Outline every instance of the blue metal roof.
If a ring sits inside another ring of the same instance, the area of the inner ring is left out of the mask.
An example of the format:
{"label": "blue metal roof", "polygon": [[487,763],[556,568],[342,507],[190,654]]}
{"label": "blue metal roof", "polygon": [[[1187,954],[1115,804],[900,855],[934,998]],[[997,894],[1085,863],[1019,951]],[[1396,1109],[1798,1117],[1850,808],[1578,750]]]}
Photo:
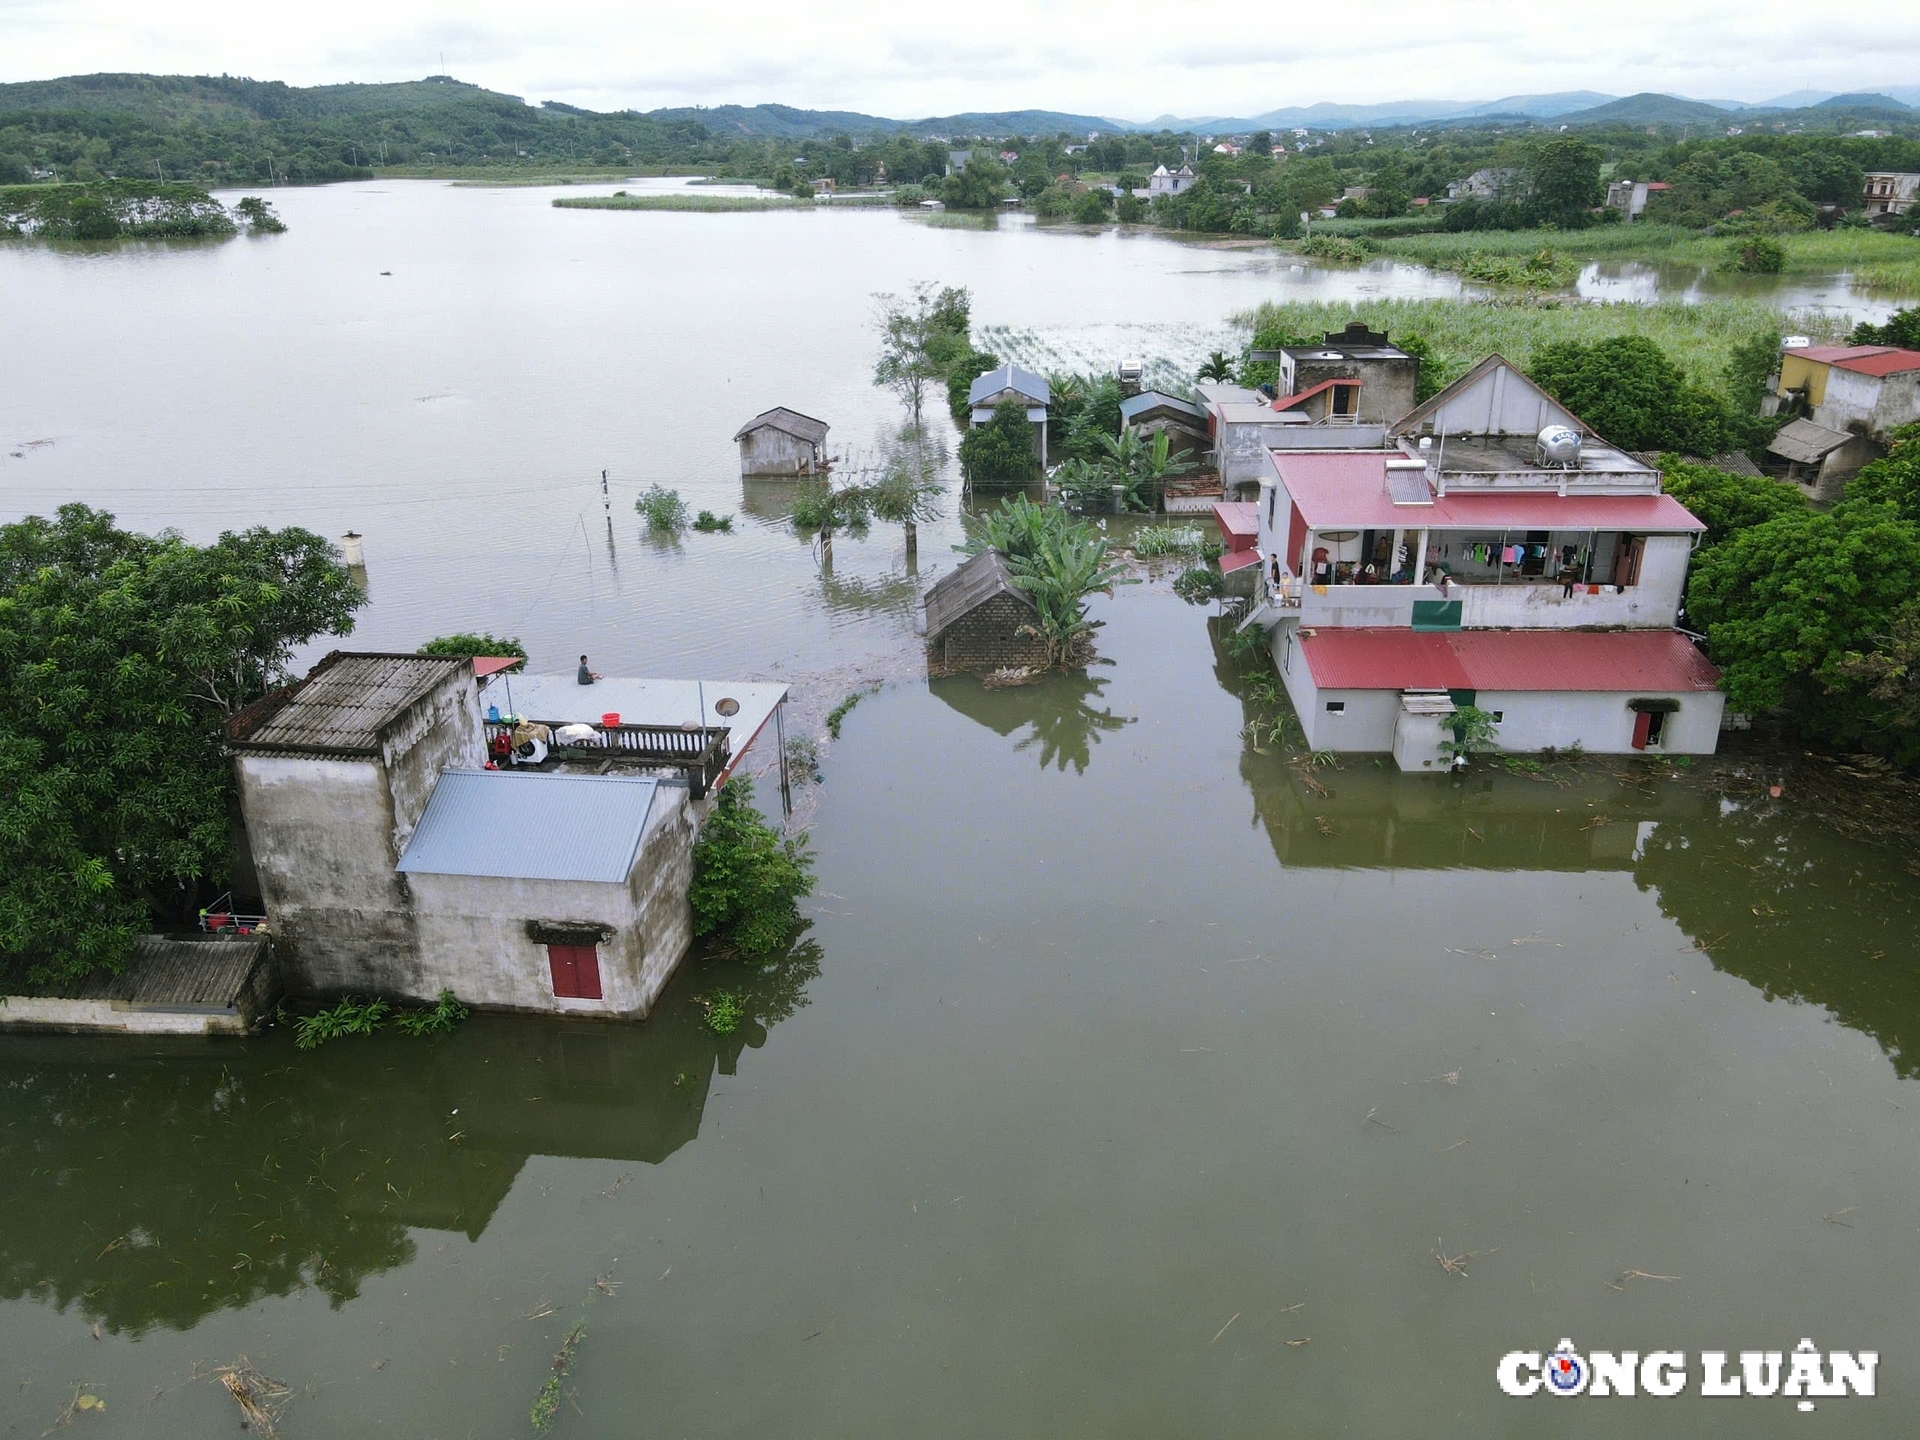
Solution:
{"label": "blue metal roof", "polygon": [[1122,400],[1120,408],[1123,418],[1130,420],[1136,415],[1149,410],[1162,407],[1174,409],[1189,415],[1195,420],[1204,422],[1205,414],[1201,407],[1191,402],[1158,391],[1146,390]]}
{"label": "blue metal roof", "polygon": [[977,404],[986,397],[1011,390],[1043,405],[1050,404],[1050,387],[1045,379],[1015,365],[1007,364],[978,377],[972,382],[969,392],[969,405]]}
{"label": "blue metal roof", "polygon": [[632,869],[658,782],[644,777],[450,770],[443,772],[397,867],[397,871],[541,880],[624,882]]}

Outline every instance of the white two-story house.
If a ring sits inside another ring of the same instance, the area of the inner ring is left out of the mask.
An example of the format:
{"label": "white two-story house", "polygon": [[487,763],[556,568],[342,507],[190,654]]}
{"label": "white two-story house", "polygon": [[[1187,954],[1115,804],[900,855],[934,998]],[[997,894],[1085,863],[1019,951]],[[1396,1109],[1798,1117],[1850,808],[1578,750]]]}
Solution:
{"label": "white two-story house", "polygon": [[1676,624],[1692,550],[1704,524],[1662,490],[1660,474],[1608,443],[1496,354],[1390,426],[1388,448],[1371,451],[1273,450],[1256,500],[1220,507],[1223,531],[1253,538],[1261,569],[1250,623],[1268,627],[1273,655],[1313,750],[1393,752],[1404,769],[1443,768],[1437,747],[1459,706],[1492,713],[1497,748],[1520,752],[1577,746],[1595,752],[1713,753],[1725,705],[1716,670]]}

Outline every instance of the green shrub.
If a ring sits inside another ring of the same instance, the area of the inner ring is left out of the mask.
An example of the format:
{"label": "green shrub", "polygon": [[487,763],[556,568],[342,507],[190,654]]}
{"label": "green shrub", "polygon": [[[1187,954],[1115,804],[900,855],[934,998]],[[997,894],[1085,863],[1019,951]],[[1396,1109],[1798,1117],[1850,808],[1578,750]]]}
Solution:
{"label": "green shrub", "polygon": [[450,1033],[468,1018],[470,1011],[456,998],[451,990],[443,989],[432,1007],[401,1011],[395,1017],[394,1024],[402,1033],[413,1036]]}
{"label": "green shrub", "polygon": [[1180,554],[1198,554],[1205,542],[1205,537],[1200,530],[1189,527],[1155,527],[1139,530],[1133,537],[1129,547],[1137,557],[1149,558]]}
{"label": "green shrub", "polygon": [[348,996],[332,1007],[300,1018],[295,1025],[296,1046],[303,1050],[316,1048],[327,1041],[348,1036],[370,1036],[378,1030],[391,1010],[388,1002],[380,999],[363,1002]]}
{"label": "green shrub", "polygon": [[1786,255],[1783,245],[1769,236],[1756,234],[1736,239],[1730,248],[1724,268],[1746,274],[1779,274],[1784,270]]}
{"label": "green shrub", "polygon": [[689,509],[676,491],[663,487],[656,483],[635,500],[635,508],[646,519],[649,530],[665,533],[674,533],[686,528],[689,522]]}
{"label": "green shrub", "polygon": [[714,992],[707,1004],[707,1025],[715,1034],[729,1035],[735,1032],[745,1015],[745,1009],[741,997],[733,992],[725,990],[719,990]]}
{"label": "green shrub", "polygon": [[1190,567],[1174,580],[1173,588],[1176,595],[1191,604],[1201,604],[1220,598],[1225,592],[1225,578],[1214,564],[1204,564]]}
{"label": "green shrub", "polygon": [[733,516],[716,516],[713,512],[702,509],[691,524],[693,529],[704,533],[731,532],[733,524]]}
{"label": "green shrub", "polygon": [[467,657],[518,657],[519,663],[508,668],[512,674],[525,669],[528,653],[518,637],[496,637],[490,634],[463,632],[433,639],[418,647],[416,653],[423,655]]}
{"label": "green shrub", "polygon": [[1025,406],[1013,401],[1004,401],[996,407],[988,423],[967,430],[959,445],[959,454],[964,472],[971,483],[986,486],[1024,486],[1039,480],[1040,466],[1035,447],[1033,424],[1027,420]]}
{"label": "green shrub", "polygon": [[695,935],[727,931],[736,945],[750,955],[768,954],[785,944],[799,928],[797,900],[814,889],[813,858],[806,850],[805,839],[783,841],[752,806],[752,783],[748,777],[736,775],[721,788],[694,851],[695,875],[689,895]]}

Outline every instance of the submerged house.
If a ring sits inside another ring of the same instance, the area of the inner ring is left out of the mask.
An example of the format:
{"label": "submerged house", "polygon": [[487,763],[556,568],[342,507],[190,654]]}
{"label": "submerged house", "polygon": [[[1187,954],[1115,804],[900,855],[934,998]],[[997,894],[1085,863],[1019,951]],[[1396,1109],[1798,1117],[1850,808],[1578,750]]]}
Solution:
{"label": "submerged house", "polygon": [[969,428],[983,425],[992,419],[998,405],[1009,402],[1024,406],[1027,420],[1034,426],[1035,451],[1044,470],[1047,462],[1047,422],[1051,396],[1049,383],[1042,377],[1009,363],[975,378],[969,388]]}
{"label": "submerged house", "polygon": [[1004,555],[989,548],[969,558],[929,588],[925,597],[926,635],[930,663],[942,669],[972,669],[1046,665],[1050,660],[1045,642],[1037,632],[1038,613],[1031,599],[1014,583]]}
{"label": "submerged house", "polygon": [[826,468],[825,441],[830,428],[827,423],[783,407],[776,407],[753,418],[736,433],[743,476],[786,476],[818,474]]}
{"label": "submerged house", "polygon": [[1579,745],[1589,751],[1707,754],[1715,750],[1724,706],[1716,669],[1675,626],[1691,553],[1704,524],[1662,490],[1660,472],[1610,445],[1496,354],[1392,426],[1393,448],[1368,452],[1274,450],[1256,501],[1220,507],[1222,528],[1259,562],[1257,601],[1246,623],[1268,627],[1272,655],[1313,749],[1392,752],[1404,769],[1437,769],[1440,742],[1458,707],[1470,705],[1495,716],[1495,746],[1516,752]]}
{"label": "submerged house", "polygon": [[[236,714],[227,727],[251,859],[269,915],[281,971],[293,990],[314,994],[371,993],[427,1001],[446,989],[471,1006],[523,1011],[645,1017],[690,944],[692,848],[717,786],[785,696],[784,686],[714,685],[711,715],[757,721],[752,730],[704,722],[673,689],[698,682],[610,682],[574,689],[602,708],[594,724],[543,702],[560,677],[490,676],[484,697],[469,659],[334,652],[299,682]],[[610,707],[622,685],[669,687],[673,707],[645,710],[631,690]],[[494,742],[520,735],[509,769],[494,768]]]}

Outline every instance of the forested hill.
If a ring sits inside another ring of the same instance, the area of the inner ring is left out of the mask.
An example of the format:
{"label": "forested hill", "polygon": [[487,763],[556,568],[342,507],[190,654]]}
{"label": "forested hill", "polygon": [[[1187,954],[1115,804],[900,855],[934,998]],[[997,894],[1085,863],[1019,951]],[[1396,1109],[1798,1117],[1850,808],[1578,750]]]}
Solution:
{"label": "forested hill", "polygon": [[440,75],[403,83],[297,87],[236,77],[98,74],[0,85],[0,183],[18,183],[36,169],[69,178],[115,175],[187,180],[207,185],[325,181],[370,176],[377,167],[638,167],[650,165],[764,176],[791,154],[794,142],[838,135],[865,139],[1110,132],[1123,127],[1095,117],[1044,111],[1023,111],[902,121],[855,113],[765,105],[598,113],[556,103],[539,105]]}

